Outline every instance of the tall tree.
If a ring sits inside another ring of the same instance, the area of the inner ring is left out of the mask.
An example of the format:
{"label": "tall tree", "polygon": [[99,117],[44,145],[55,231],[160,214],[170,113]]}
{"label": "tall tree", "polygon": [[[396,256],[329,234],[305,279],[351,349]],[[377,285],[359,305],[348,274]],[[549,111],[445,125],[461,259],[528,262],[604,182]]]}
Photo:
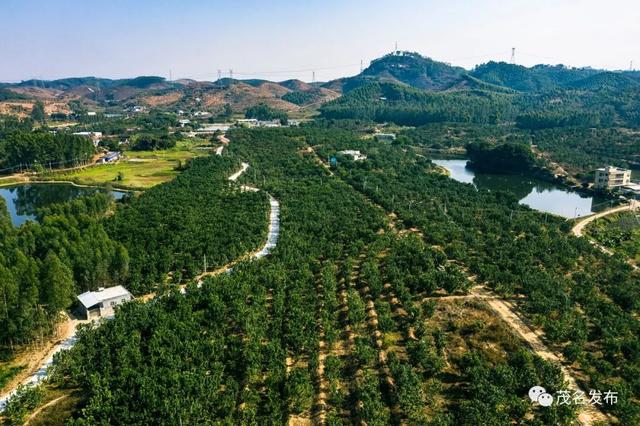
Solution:
{"label": "tall tree", "polygon": [[41,101],[37,101],[33,106],[31,113],[31,118],[36,121],[42,124],[44,124],[46,119],[46,115],[43,102]]}
{"label": "tall tree", "polygon": [[41,282],[42,301],[51,315],[69,306],[73,299],[73,280],[71,271],[58,257],[54,252],[49,251],[44,261],[42,272],[42,284]]}

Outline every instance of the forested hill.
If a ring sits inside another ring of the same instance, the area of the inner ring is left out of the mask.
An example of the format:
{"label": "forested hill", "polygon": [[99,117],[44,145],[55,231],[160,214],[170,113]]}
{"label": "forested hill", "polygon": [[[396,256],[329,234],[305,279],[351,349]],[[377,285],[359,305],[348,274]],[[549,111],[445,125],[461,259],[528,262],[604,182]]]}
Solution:
{"label": "forested hill", "polygon": [[640,73],[632,71],[613,72],[589,67],[575,68],[562,65],[549,65],[541,64],[530,67],[502,62],[491,61],[480,65],[469,71],[444,62],[440,62],[413,52],[393,52],[372,61],[370,65],[356,76],[334,80],[322,86],[346,93],[373,82],[393,83],[429,91],[455,90],[462,88],[469,88],[491,90],[502,92],[512,90],[527,93],[540,93],[561,90],[571,90],[576,89],[593,91],[614,89],[623,90],[637,87],[636,83],[640,82]]}
{"label": "forested hill", "polygon": [[52,111],[75,114],[79,111],[103,110],[112,109],[116,111],[136,105],[161,110],[207,111],[222,118],[234,112],[244,112],[261,105],[283,112],[297,112],[320,105],[322,115],[327,118],[354,118],[393,122],[405,125],[420,125],[433,122],[448,122],[506,124],[517,123],[519,127],[533,129],[573,126],[600,127],[616,126],[633,127],[640,125],[640,73],[633,71],[608,71],[591,68],[573,68],[562,65],[536,65],[531,67],[492,61],[468,70],[415,53],[396,51],[374,60],[360,74],[323,83],[305,83],[299,80],[271,81],[259,79],[242,80],[222,78],[215,82],[187,80],[168,81],[161,77],[145,76],[128,79],[114,80],[91,77],[71,78],[50,81],[30,80],[15,84],[4,84],[0,90],[0,107],[28,114],[34,100],[40,100]]}
{"label": "forested hill", "polygon": [[542,92],[563,89],[577,89],[594,91],[611,89],[616,90],[639,89],[639,82],[636,72],[615,72],[599,70],[591,68],[572,68],[561,65],[538,65],[531,67],[526,67],[518,65],[492,61],[477,67],[469,73],[473,77],[487,83],[524,92]]}
{"label": "forested hill", "polygon": [[512,119],[511,107],[513,95],[493,93],[489,91],[465,90],[450,92],[429,92],[391,83],[371,83],[352,91],[336,100],[323,105],[320,110],[323,117],[331,119],[363,119],[381,122],[391,121],[401,125],[417,126],[433,122],[449,122],[497,123],[501,117]]}
{"label": "forested hill", "polygon": [[375,60],[357,76],[349,78],[339,79],[328,83],[325,87],[349,91],[372,82],[389,82],[403,84],[420,89],[431,90],[440,90],[445,89],[460,81],[465,72],[464,68],[452,66],[443,62],[439,62],[412,52],[393,52]]}
{"label": "forested hill", "polygon": [[[439,92],[430,92],[392,83],[371,83],[352,91],[333,101],[325,104],[320,109],[322,116],[329,119],[361,119],[415,126],[437,122],[496,124],[516,122],[519,128],[536,129],[572,126],[600,127],[617,125],[634,127],[640,125],[640,91],[632,88],[624,90],[557,90],[537,93],[499,92],[490,89],[465,89]],[[632,80],[620,75],[634,84]]]}
{"label": "forested hill", "polygon": [[92,86],[104,88],[110,88],[120,86],[126,86],[138,88],[148,88],[154,85],[158,85],[166,82],[163,77],[153,76],[139,76],[139,77],[123,79],[114,79],[91,77],[75,77],[52,80],[27,80],[16,84],[17,87],[35,87],[57,89],[63,90],[66,89],[74,89],[83,86]]}
{"label": "forested hill", "polygon": [[530,92],[542,91],[569,87],[571,84],[600,73],[601,71],[590,68],[569,68],[562,65],[551,66],[547,65],[538,65],[530,68],[519,65],[491,61],[477,67],[469,73],[470,75],[485,82],[521,91]]}

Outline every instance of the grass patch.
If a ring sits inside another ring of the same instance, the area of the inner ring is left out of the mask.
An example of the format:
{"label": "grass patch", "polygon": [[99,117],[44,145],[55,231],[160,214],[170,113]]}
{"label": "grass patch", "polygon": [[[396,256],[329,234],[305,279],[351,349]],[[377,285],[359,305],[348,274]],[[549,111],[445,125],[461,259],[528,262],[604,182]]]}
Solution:
{"label": "grass patch", "polygon": [[1,178],[0,179],[0,187],[16,185],[16,184],[20,184],[25,182],[25,178],[21,177],[3,177]]}
{"label": "grass patch", "polygon": [[0,389],[3,389],[9,382],[14,377],[21,371],[26,367],[21,365],[20,366],[12,365],[7,365],[5,366],[0,366]]}
{"label": "grass patch", "polygon": [[86,398],[81,391],[75,390],[76,391],[65,390],[63,391],[54,391],[48,392],[47,400],[52,401],[61,396],[63,397],[53,404],[44,408],[29,421],[29,426],[63,426],[76,413],[86,404]]}
{"label": "grass patch", "polygon": [[[92,185],[104,185],[109,183],[116,187],[122,187],[136,189],[146,189],[156,185],[170,181],[180,172],[176,170],[179,165],[195,157],[207,155],[211,153],[209,142],[198,139],[191,141],[181,141],[173,149],[153,151],[128,151],[124,153],[125,157],[115,164],[107,164],[90,167],[72,172],[56,173],[50,176],[55,180],[69,180],[79,184]],[[122,179],[118,180],[119,175]]]}

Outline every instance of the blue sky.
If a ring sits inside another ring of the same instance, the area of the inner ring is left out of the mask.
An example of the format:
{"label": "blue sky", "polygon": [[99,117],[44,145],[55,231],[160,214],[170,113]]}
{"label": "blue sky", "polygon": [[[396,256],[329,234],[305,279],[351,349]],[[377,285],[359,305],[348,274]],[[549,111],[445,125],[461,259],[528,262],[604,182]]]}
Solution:
{"label": "blue sky", "polygon": [[516,47],[516,62],[525,65],[552,63],[613,69],[628,69],[632,59],[640,69],[640,2],[632,0],[509,0],[459,0],[439,1],[421,0],[370,1],[352,0],[240,0],[236,1],[204,0],[120,0],[98,1],[62,0],[0,0],[0,59],[0,81],[16,81],[32,78],[55,78],[90,75],[117,78],[145,75],[158,75],[176,78],[215,79],[219,68],[226,77],[230,68],[238,78],[262,77],[278,81],[295,77],[309,82],[315,69],[317,80],[326,80],[340,76],[357,74],[361,59],[365,63],[392,50],[396,41],[400,49],[414,51],[433,58],[469,68],[489,60],[509,60],[511,47]]}

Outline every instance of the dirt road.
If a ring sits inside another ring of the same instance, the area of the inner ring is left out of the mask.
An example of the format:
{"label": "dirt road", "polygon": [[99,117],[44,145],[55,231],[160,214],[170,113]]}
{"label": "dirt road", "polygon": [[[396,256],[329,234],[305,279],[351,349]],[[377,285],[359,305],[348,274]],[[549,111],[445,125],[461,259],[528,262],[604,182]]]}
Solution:
{"label": "dirt road", "polygon": [[[485,288],[479,288],[477,287],[473,289],[471,294],[483,299],[498,315],[513,330],[524,340],[525,340],[537,355],[544,359],[560,366],[565,381],[568,385],[570,391],[576,391],[581,390],[588,396],[588,391],[580,387],[575,379],[576,373],[563,364],[563,359],[544,344],[540,333],[532,329],[521,319],[517,313],[517,308],[510,303],[500,298]],[[610,422],[607,416],[590,404],[584,404],[578,414],[578,420],[581,425],[593,425],[599,423],[609,424]]]}
{"label": "dirt road", "polygon": [[633,201],[631,204],[618,207],[601,212],[584,218],[580,220],[576,223],[572,229],[572,233],[576,236],[579,237],[583,236],[583,232],[586,226],[592,222],[602,217],[612,214],[633,209],[636,205]]}
{"label": "dirt road", "polygon": [[232,181],[236,181],[249,167],[249,164],[244,162],[242,163],[241,164],[241,169],[236,172],[230,176],[229,176],[228,180]]}
{"label": "dirt road", "polygon": [[[76,343],[76,330],[79,324],[90,322],[69,319],[59,324],[61,329],[57,339],[53,340],[47,345],[36,351],[29,351],[22,355],[27,366],[23,371],[14,377],[5,387],[6,391],[0,395],[0,412],[3,411],[8,400],[16,391],[19,385],[37,384],[46,378],[48,367],[52,364],[54,355],[59,351],[71,348]],[[264,245],[255,251],[247,254],[213,271],[202,274],[195,278],[199,285],[206,276],[211,276],[231,271],[232,267],[242,261],[252,258],[261,258],[269,254],[277,245],[280,229],[280,206],[278,201],[268,193],[270,205],[269,221],[267,238]],[[242,163],[241,169],[228,178],[234,182],[250,165],[246,163]],[[151,300],[154,294],[149,294],[136,298],[145,301]]]}
{"label": "dirt road", "polygon": [[69,319],[59,324],[59,333],[57,338],[53,339],[39,350],[26,352],[18,357],[26,362],[26,367],[5,386],[5,391],[0,396],[0,411],[3,410],[8,400],[15,392],[20,385],[36,384],[42,381],[46,376],[46,370],[52,364],[54,355],[59,351],[70,348],[76,342],[76,333],[78,325],[89,322],[75,319]]}

